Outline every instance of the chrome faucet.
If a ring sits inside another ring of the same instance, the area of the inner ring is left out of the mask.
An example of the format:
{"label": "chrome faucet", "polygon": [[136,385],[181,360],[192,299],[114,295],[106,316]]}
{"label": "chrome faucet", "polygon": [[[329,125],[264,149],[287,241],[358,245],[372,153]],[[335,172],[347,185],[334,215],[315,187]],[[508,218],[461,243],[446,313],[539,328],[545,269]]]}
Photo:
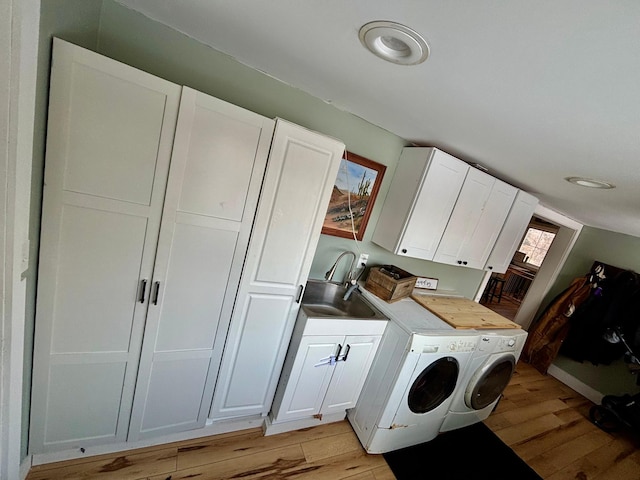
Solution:
{"label": "chrome faucet", "polygon": [[342,283],[347,286],[351,285],[353,278],[353,272],[356,261],[356,256],[354,252],[350,251],[343,251],[338,257],[333,265],[330,270],[326,272],[325,276],[325,280],[329,282],[333,281],[333,277],[339,263],[343,256],[347,255],[351,255],[353,258],[348,271],[345,276]]}

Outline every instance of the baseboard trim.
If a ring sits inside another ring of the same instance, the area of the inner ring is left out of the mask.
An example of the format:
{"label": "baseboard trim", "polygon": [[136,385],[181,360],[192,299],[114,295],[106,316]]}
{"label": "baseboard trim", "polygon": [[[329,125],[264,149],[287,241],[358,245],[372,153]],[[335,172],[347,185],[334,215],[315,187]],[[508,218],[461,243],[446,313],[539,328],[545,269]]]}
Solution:
{"label": "baseboard trim", "polygon": [[263,431],[265,436],[273,435],[290,431],[341,421],[346,418],[346,411],[335,414],[325,415],[324,414],[321,420],[315,417],[311,417],[300,419],[276,423],[273,423],[271,416],[266,418],[263,427]]}
{"label": "baseboard trim", "polygon": [[600,404],[604,395],[588,385],[584,383],[565,371],[553,364],[552,363],[548,369],[547,373],[582,395],[591,401],[596,404]]}
{"label": "baseboard trim", "polygon": [[254,428],[262,428],[265,418],[259,415],[249,417],[234,419],[228,419],[217,421],[208,421],[207,425],[200,429],[177,433],[131,442],[123,442],[87,447],[82,452],[76,449],[45,453],[31,455],[31,466],[39,465],[100,455],[122,452],[176,442],[195,440],[204,437]]}
{"label": "baseboard trim", "polygon": [[21,480],[25,480],[27,476],[32,465],[32,457],[33,456],[29,455],[25,458],[24,458],[20,464],[19,474]]}

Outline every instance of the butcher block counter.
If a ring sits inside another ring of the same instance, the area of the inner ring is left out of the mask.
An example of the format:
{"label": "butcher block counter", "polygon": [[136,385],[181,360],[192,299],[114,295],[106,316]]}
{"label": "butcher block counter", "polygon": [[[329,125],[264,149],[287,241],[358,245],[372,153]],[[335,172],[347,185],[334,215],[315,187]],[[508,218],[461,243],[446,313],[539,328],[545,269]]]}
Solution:
{"label": "butcher block counter", "polygon": [[457,329],[489,329],[520,328],[519,325],[496,313],[484,306],[467,298],[461,297],[432,296],[426,295],[417,295],[415,294],[410,297],[416,302],[452,326]]}
{"label": "butcher block counter", "polygon": [[412,295],[394,302],[386,302],[373,293],[366,289],[363,282],[358,282],[363,295],[390,319],[401,326],[409,332],[433,332],[438,330],[451,332],[456,329],[511,329],[521,328],[519,325],[497,314],[485,307],[454,292],[427,292],[415,288]]}

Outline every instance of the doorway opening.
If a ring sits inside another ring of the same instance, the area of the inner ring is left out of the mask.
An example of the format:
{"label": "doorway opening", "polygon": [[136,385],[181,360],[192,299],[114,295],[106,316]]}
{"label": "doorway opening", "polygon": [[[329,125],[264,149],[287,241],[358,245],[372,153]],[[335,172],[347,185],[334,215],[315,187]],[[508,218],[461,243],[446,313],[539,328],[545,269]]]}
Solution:
{"label": "doorway opening", "polygon": [[490,273],[480,298],[480,303],[495,312],[511,320],[515,320],[522,304],[527,294],[547,256],[561,227],[539,215],[533,215],[521,241],[520,246],[514,254],[506,273]]}

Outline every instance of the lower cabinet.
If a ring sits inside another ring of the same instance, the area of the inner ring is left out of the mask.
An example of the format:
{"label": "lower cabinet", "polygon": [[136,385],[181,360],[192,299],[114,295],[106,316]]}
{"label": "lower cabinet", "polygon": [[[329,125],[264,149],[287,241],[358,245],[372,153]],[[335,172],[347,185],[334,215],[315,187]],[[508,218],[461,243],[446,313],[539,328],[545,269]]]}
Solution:
{"label": "lower cabinet", "polygon": [[[296,326],[279,383],[266,430],[267,434],[280,432],[325,421],[337,421],[344,418],[346,410],[355,406],[376,352],[387,321],[373,320],[361,320],[319,319],[309,318],[301,310]],[[307,421],[304,425],[293,421],[297,420]]]}

